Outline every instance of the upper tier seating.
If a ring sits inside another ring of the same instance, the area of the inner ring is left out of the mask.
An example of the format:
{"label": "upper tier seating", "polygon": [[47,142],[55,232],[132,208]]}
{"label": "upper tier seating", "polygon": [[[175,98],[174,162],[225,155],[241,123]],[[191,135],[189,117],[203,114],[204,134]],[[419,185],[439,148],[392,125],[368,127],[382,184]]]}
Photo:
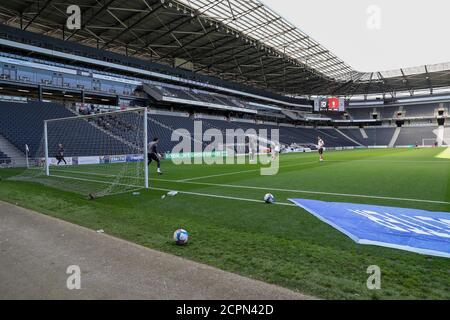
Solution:
{"label": "upper tier seating", "polygon": [[153,83],[146,83],[144,86],[144,90],[152,97],[157,100],[164,100],[164,98],[174,98],[184,100],[188,103],[191,102],[203,103],[207,103],[216,105],[220,105],[227,107],[250,108],[250,106],[243,100],[234,97],[228,96],[221,94],[208,92],[199,90],[180,87],[173,86],[169,86],[151,82]]}
{"label": "upper tier seating", "polygon": [[347,111],[350,115],[351,118],[355,120],[363,120],[372,119],[372,116],[373,108],[351,108],[347,109]]}
{"label": "upper tier seating", "polygon": [[437,109],[438,105],[434,104],[427,104],[425,105],[413,105],[404,107],[405,113],[405,117],[434,117],[435,115],[435,110]]}
{"label": "upper tier seating", "polygon": [[[434,117],[436,116],[435,111],[439,106],[439,104],[423,104],[419,105],[409,105],[401,107],[397,106],[378,107],[350,108],[346,110],[354,120],[362,120],[373,119],[372,115],[375,111],[379,115],[378,119],[393,119],[397,118],[397,114],[402,108],[403,116],[407,118]],[[444,107],[448,108],[447,104],[445,104]]]}

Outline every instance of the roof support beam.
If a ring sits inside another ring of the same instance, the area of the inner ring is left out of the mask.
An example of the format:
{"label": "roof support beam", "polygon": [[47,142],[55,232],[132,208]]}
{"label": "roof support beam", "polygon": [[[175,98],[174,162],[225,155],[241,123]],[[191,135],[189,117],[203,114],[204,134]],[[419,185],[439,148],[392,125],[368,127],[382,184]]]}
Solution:
{"label": "roof support beam", "polygon": [[403,82],[408,89],[408,92],[409,90],[411,96],[413,96],[414,92],[414,90],[410,87],[409,82],[403,70],[404,69],[400,69],[402,75],[403,81]]}
{"label": "roof support beam", "polygon": [[[234,53],[233,54],[231,57],[224,59],[216,61],[215,62],[208,65],[195,70],[195,72],[201,71],[205,69],[209,69],[211,67],[215,65],[232,61],[235,59],[235,55],[237,55],[247,51],[250,49],[252,49],[252,47],[246,47]],[[227,69],[221,71],[221,73],[225,73],[230,70],[234,69],[235,67]],[[235,50],[237,48],[232,48],[232,50]],[[242,63],[240,64],[244,64],[246,63]]]}
{"label": "roof support beam", "polygon": [[[204,55],[194,54],[197,58],[199,60],[211,58],[215,56],[224,54],[228,52],[236,49],[236,46],[232,46],[228,47],[229,44],[231,44],[237,40],[236,38],[233,38],[223,43],[221,43],[220,42],[228,38],[230,36],[228,35],[225,36],[212,42],[215,46],[218,42],[221,46],[218,46],[214,49],[209,51],[207,55]],[[216,51],[220,49],[220,48],[224,48],[225,47],[227,48],[219,51]]]}
{"label": "roof support beam", "polygon": [[117,35],[113,38],[107,41],[101,48],[102,49],[103,49],[111,43],[118,39],[123,35],[128,32],[132,30],[133,28],[141,23],[149,17],[155,14],[159,9],[163,7],[163,6],[161,3],[158,7],[147,13],[138,19],[133,23],[129,25]]}
{"label": "roof support beam", "polygon": [[[53,0],[47,0],[44,4],[39,10],[33,17],[26,25],[23,29],[24,30],[26,30],[42,13],[50,4]],[[39,3],[38,4],[39,6]]]}
{"label": "roof support beam", "polygon": [[431,77],[428,71],[428,67],[425,65],[426,76],[426,80],[430,90],[430,94],[433,94],[433,88],[431,80]]}
{"label": "roof support beam", "polygon": [[[243,65],[250,63],[254,61],[256,61],[256,59],[259,59],[265,56],[268,56],[268,53],[264,52],[265,53],[255,56],[257,57],[253,56],[241,63],[241,64],[245,64]],[[224,59],[226,60],[223,60],[219,63],[224,63],[229,61],[229,59]],[[234,68],[228,68],[223,71],[224,72],[226,72],[231,70]],[[239,51],[238,53],[240,53]]]}
{"label": "roof support beam", "polygon": [[[184,43],[182,47],[178,48],[172,52],[170,54],[171,57],[176,57],[177,54],[186,47],[206,37],[212,33],[215,32],[215,29],[212,29],[191,40],[185,43]],[[164,56],[157,60],[161,60],[169,57],[169,55],[164,55]],[[178,39],[181,41],[190,35],[187,35]],[[209,42],[212,44],[213,44],[213,42]]]}
{"label": "roof support beam", "polygon": [[[90,10],[94,11],[88,19],[83,22],[82,23],[81,29],[83,29],[85,27],[112,4],[117,0],[110,0],[106,2],[105,2],[103,6],[97,10],[93,10],[94,8],[91,8],[83,12],[82,16],[86,16]],[[69,40],[74,36],[75,36],[80,29],[77,29],[73,31],[65,40]]]}

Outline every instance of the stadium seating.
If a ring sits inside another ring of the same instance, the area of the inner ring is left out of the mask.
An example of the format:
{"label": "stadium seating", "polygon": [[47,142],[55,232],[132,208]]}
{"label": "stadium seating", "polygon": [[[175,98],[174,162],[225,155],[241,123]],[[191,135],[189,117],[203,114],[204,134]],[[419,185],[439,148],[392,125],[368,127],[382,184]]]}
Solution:
{"label": "stadium seating", "polygon": [[389,145],[395,131],[395,128],[391,127],[387,128],[383,127],[378,127],[369,128],[371,127],[363,129],[368,137],[364,138],[362,134],[360,129],[354,129],[356,128],[348,129],[340,129],[343,133],[359,143],[364,146],[385,146]]}
{"label": "stadium seating", "polygon": [[405,112],[405,117],[409,118],[412,117],[434,117],[435,115],[435,110],[437,109],[438,105],[426,104],[422,105],[414,105],[408,106],[404,108]]}
{"label": "stadium seating", "polygon": [[[373,112],[377,112],[379,116],[378,119],[393,119],[397,118],[396,112],[402,110],[404,118],[432,118],[436,116],[435,112],[439,105],[440,104],[422,104],[418,105],[397,106],[375,107],[347,108],[347,110],[353,120],[363,120],[372,119]],[[445,103],[444,107],[448,109],[448,107]]]}
{"label": "stadium seating", "polygon": [[[203,130],[212,129],[219,129],[224,135],[227,129],[235,130],[240,129],[245,131],[249,129],[255,129],[259,131],[263,129],[267,130],[268,138],[272,139],[271,132],[272,129],[278,129],[280,134],[279,138],[281,143],[287,145],[294,143],[307,146],[314,146],[317,142],[317,137],[320,136],[325,139],[328,147],[356,146],[356,144],[338,133],[335,129],[318,129],[302,127],[287,127],[267,124],[263,124],[244,122],[233,122],[220,120],[208,119],[202,121]],[[152,134],[161,138],[161,150],[171,150],[174,145],[179,142],[170,142],[170,138],[174,130],[180,128],[186,129],[192,133],[194,129],[194,120],[190,118],[186,118],[160,115],[151,115],[151,120],[149,122],[149,130]]]}
{"label": "stadium seating", "polygon": [[398,106],[388,106],[386,107],[380,107],[376,108],[376,111],[379,115],[379,119],[391,119],[396,118],[396,111],[397,113],[400,109],[400,107]]}
{"label": "stadium seating", "polygon": [[436,141],[437,137],[435,133],[437,130],[437,126],[419,126],[415,127],[403,127],[399,136],[396,142],[396,146],[420,145],[423,143],[423,139],[427,139],[432,142],[432,141]]}
{"label": "stadium seating", "polygon": [[6,165],[11,163],[11,159],[8,157],[7,156],[7,155],[0,151],[0,166],[2,165]]}
{"label": "stadium seating", "polygon": [[74,54],[78,56],[105,61],[128,67],[133,67],[174,77],[178,77],[186,80],[190,82],[194,81],[198,83],[202,83],[205,87],[213,85],[223,88],[235,90],[289,103],[302,104],[309,104],[309,100],[290,97],[274,93],[264,90],[220,79],[215,77],[203,75],[197,72],[197,73],[179,68],[174,68],[166,65],[119,54],[109,51],[96,49],[82,44],[68,41],[64,41],[56,38],[22,30],[2,24],[0,27],[0,37],[15,42],[29,44],[51,50]]}
{"label": "stadium seating", "polygon": [[[25,145],[28,144],[31,157],[43,157],[43,140],[44,120],[71,117],[73,117],[73,113],[62,106],[54,103],[30,102],[25,104],[0,102],[0,133],[21,151],[25,153]],[[111,155],[131,154],[136,152],[131,146],[126,145],[117,139],[84,120],[79,120],[75,121],[53,122],[49,125],[49,130],[48,134],[49,142],[49,155],[52,156],[56,155],[59,143],[63,144],[65,148],[65,154],[67,157],[76,156]]]}
{"label": "stadium seating", "polygon": [[43,127],[44,120],[67,117],[72,115],[69,111],[56,104],[32,102],[26,103],[20,103],[0,102],[0,133],[21,151],[25,153],[25,144],[29,145],[31,154],[35,154],[40,147],[43,135]]}
{"label": "stadium seating", "polygon": [[372,119],[372,116],[373,108],[348,108],[347,111],[352,119],[357,120],[363,120]]}
{"label": "stadium seating", "polygon": [[206,103],[225,106],[223,108],[230,107],[246,108],[253,109],[246,101],[220,94],[214,93],[182,87],[170,85],[166,85],[162,83],[152,82],[144,84],[143,88],[147,94],[158,101],[162,101],[166,98],[175,98],[183,100],[187,103],[189,102]]}
{"label": "stadium seating", "polygon": [[[119,155],[138,153],[137,146],[127,142],[137,141],[143,134],[143,129],[138,126],[137,114],[128,113],[118,116],[105,115],[94,120],[79,119],[74,121],[49,122],[49,153],[52,158],[57,154],[59,142],[65,146],[65,156]],[[340,128],[341,133],[336,129],[327,127],[323,128],[284,126],[279,126],[274,123],[258,123],[253,120],[244,121],[229,121],[211,118],[201,120],[203,132],[209,129],[219,129],[225,136],[227,129],[241,130],[256,129],[260,134],[263,129],[267,130],[269,140],[275,138],[271,136],[271,129],[279,129],[279,141],[285,145],[295,144],[315,148],[318,135],[324,139],[327,147],[385,146],[389,145],[395,131],[396,127],[373,127],[365,128],[366,139],[359,128]],[[31,157],[43,157],[43,120],[59,118],[73,117],[73,112],[58,104],[52,103],[34,102],[22,103],[0,102],[0,134],[20,150],[25,153],[25,145],[29,145]],[[172,141],[173,132],[178,129],[183,129],[190,133],[193,152],[194,138],[194,117],[177,115],[149,114],[148,135],[149,141],[155,137],[160,137],[160,151],[164,153],[170,152],[180,141]],[[436,126],[403,127],[396,143],[397,146],[422,144],[423,139],[436,139]],[[4,164],[11,161],[4,153],[0,152],[0,162]],[[209,143],[203,142],[203,148]]]}

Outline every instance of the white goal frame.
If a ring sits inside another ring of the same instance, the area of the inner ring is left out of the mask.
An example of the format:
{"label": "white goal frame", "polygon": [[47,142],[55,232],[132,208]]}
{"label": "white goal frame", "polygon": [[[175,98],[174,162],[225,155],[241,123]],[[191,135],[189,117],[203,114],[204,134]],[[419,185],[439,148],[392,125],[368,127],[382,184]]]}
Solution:
{"label": "white goal frame", "polygon": [[117,114],[130,112],[137,111],[137,112],[142,111],[144,116],[143,135],[143,145],[144,167],[144,178],[145,183],[144,185],[145,189],[149,189],[149,179],[148,156],[148,108],[134,108],[131,109],[120,111],[107,112],[94,115],[83,115],[71,117],[54,119],[44,120],[44,141],[45,163],[45,175],[50,177],[50,166],[48,146],[48,123],[60,121],[65,121],[79,119],[90,119],[102,116],[112,115]]}
{"label": "white goal frame", "polygon": [[[438,142],[438,139],[434,139],[428,138],[430,139],[422,139],[422,147],[434,147],[435,143]],[[432,141],[432,144],[431,145],[427,145],[426,142],[429,141],[427,142]]]}

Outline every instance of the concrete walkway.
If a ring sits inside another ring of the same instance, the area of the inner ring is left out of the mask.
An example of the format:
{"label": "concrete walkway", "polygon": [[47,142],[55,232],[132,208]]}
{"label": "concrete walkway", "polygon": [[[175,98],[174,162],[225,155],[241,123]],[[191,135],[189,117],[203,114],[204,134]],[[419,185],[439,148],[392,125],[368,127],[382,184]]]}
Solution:
{"label": "concrete walkway", "polygon": [[[69,223],[5,203],[0,201],[0,299],[201,299],[308,299],[309,297],[280,287],[253,280],[207,266],[143,247]],[[77,265],[81,270],[81,290],[71,290],[67,289],[67,280],[70,275],[66,273],[68,266]]]}

